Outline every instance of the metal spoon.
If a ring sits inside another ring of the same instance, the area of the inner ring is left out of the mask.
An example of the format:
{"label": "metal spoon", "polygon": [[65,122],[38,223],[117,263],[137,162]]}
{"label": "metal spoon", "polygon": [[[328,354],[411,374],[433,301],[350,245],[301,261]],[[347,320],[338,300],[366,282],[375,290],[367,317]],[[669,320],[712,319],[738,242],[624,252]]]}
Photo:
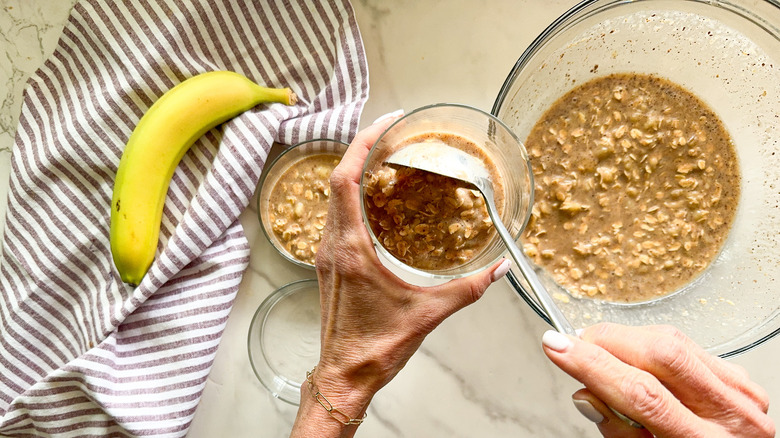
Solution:
{"label": "metal spoon", "polygon": [[[577,336],[572,325],[564,316],[540,281],[537,276],[501,220],[495,207],[493,186],[488,173],[480,159],[444,143],[432,141],[407,145],[384,161],[389,164],[422,170],[460,180],[476,188],[484,198],[492,221],[497,231],[530,287],[532,292],[546,313],[555,329],[562,333]],[[636,428],[644,428],[640,424],[610,407],[616,415],[628,424]]]}
{"label": "metal spoon", "polygon": [[485,199],[489,215],[498,233],[531,289],[531,291],[549,317],[554,328],[562,333],[576,336],[574,328],[564,316],[540,281],[500,218],[494,202],[494,189],[488,173],[481,160],[465,152],[441,142],[433,141],[411,144],[393,153],[385,162],[390,164],[422,170],[459,180],[471,185],[479,191]]}

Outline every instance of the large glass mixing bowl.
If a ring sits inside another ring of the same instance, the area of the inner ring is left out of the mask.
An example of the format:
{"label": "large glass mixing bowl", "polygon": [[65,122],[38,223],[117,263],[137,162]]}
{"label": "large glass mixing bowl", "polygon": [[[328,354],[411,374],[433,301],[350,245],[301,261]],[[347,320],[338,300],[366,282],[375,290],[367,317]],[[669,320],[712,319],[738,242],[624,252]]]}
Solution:
{"label": "large glass mixing bowl", "polygon": [[[639,304],[621,304],[571,297],[541,269],[537,270],[551,293],[561,298],[559,307],[577,328],[604,321],[633,325],[673,324],[712,353],[725,357],[741,353],[775,336],[780,330],[780,302],[776,281],[780,273],[780,144],[780,3],[773,0],[588,0],[577,5],[551,24],[520,57],[501,90],[491,111],[524,139],[549,106],[570,89],[593,78],[613,73],[645,73],[663,77],[683,86],[706,102],[721,118],[732,137],[738,155],[742,180],[742,190],[736,218],[721,253],[702,275],[682,289],[661,299]],[[543,318],[545,314],[527,293],[519,276],[510,276],[510,282]]]}

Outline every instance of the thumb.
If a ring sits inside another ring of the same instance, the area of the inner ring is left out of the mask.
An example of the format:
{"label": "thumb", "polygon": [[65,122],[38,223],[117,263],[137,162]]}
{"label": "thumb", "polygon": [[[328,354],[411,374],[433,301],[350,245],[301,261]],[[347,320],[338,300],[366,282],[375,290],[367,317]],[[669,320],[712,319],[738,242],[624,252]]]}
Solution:
{"label": "thumb", "polygon": [[504,258],[494,264],[491,268],[469,276],[453,280],[443,284],[429,288],[429,295],[436,301],[436,305],[442,313],[442,320],[459,310],[477,301],[491,284],[501,278],[509,271],[510,265],[509,259]]}
{"label": "thumb", "polygon": [[399,110],[388,114],[381,117],[371,125],[358,132],[355,136],[340,162],[334,171],[337,180],[342,179],[348,183],[356,185],[359,184],[364,164],[371,148],[385,130],[403,115],[403,111]]}
{"label": "thumb", "polygon": [[580,413],[592,422],[596,423],[602,435],[606,438],[645,438],[654,436],[649,431],[643,428],[638,428],[630,425],[625,421],[617,416],[607,405],[588,390],[583,388],[576,392],[572,396],[572,400],[575,406]]}

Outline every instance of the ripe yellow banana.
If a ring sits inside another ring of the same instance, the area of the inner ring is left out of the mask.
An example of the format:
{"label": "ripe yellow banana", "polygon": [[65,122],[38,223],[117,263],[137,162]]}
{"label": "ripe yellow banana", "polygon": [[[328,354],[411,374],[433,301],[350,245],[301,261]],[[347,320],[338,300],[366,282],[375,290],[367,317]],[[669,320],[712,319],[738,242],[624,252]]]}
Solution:
{"label": "ripe yellow banana", "polygon": [[138,285],[153,262],[158,241],[163,208],[171,178],[180,160],[193,143],[211,128],[261,103],[273,101],[293,106],[298,98],[287,88],[282,89],[266,88],[258,85],[238,73],[226,71],[217,71],[197,75],[182,82],[161,96],[143,116],[131,135],[121,158],[115,179],[111,208],[110,241],[113,260],[123,282]]}

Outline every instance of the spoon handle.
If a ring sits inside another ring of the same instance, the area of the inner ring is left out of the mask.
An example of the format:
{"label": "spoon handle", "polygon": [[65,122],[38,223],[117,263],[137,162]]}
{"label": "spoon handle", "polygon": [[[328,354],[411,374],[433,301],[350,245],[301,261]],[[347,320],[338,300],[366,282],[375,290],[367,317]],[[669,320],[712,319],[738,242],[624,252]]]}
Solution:
{"label": "spoon handle", "polygon": [[559,332],[571,335],[576,336],[575,329],[558,308],[544,286],[540,282],[538,277],[533,269],[498,216],[492,197],[488,193],[484,193],[488,207],[488,212],[497,231],[523,276],[529,285],[532,292],[548,316],[554,328]]}

